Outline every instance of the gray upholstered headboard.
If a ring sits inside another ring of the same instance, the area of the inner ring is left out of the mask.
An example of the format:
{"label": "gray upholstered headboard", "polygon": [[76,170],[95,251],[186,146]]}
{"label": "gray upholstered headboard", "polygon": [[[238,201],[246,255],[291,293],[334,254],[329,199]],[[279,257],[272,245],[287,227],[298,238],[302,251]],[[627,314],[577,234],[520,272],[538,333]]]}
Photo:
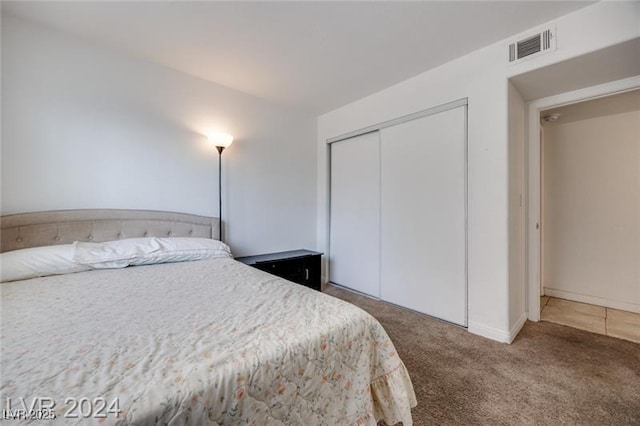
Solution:
{"label": "gray upholstered headboard", "polygon": [[140,210],[98,209],[86,209],[82,210],[63,210],[15,214],[0,217],[0,252],[32,247],[62,244],[69,244],[75,241],[85,241],[102,242],[120,239],[150,236],[163,237],[195,237],[219,239],[219,219],[182,213]]}

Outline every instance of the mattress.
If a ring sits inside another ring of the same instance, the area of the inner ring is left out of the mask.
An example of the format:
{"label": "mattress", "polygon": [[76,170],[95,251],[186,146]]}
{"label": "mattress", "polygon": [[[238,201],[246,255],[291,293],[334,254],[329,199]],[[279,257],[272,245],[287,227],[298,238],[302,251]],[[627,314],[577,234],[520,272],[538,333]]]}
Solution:
{"label": "mattress", "polygon": [[91,271],[1,284],[0,393],[5,418],[55,419],[46,424],[67,423],[199,425],[249,424],[260,425],[375,425],[378,421],[412,423],[410,409],[417,401],[406,370],[386,332],[376,319],[353,305],[287,281],[229,259],[209,260]]}

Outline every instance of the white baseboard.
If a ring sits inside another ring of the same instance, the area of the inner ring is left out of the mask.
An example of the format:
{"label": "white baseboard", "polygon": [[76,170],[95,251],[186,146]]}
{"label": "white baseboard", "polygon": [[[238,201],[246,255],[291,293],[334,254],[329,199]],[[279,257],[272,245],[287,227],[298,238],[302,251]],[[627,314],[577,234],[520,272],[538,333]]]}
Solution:
{"label": "white baseboard", "polygon": [[468,327],[468,331],[474,334],[504,343],[511,344],[526,322],[527,318],[526,312],[521,315],[521,316],[511,328],[509,332],[470,321]]}
{"label": "white baseboard", "polygon": [[527,316],[526,312],[521,315],[521,316],[511,328],[509,334],[509,339],[510,339],[508,343],[512,343],[526,322],[527,320]]}
{"label": "white baseboard", "polygon": [[544,286],[544,292],[545,296],[549,296],[595,305],[616,309],[627,311],[640,313],[640,304],[629,302],[622,302],[605,298],[591,296],[573,292],[551,288]]}
{"label": "white baseboard", "polygon": [[474,334],[493,340],[504,343],[511,343],[512,339],[510,339],[510,333],[499,329],[487,326],[486,325],[469,321],[468,326],[468,331]]}

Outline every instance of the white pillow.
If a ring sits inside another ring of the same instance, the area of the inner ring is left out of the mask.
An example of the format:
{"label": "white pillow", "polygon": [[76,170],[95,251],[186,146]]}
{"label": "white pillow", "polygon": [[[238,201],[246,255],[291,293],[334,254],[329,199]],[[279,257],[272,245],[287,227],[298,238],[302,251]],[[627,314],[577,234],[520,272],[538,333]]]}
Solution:
{"label": "white pillow", "polygon": [[141,256],[162,250],[157,238],[132,238],[98,243],[74,241],[73,245],[75,249],[73,260],[80,264],[87,265],[94,269],[123,268],[130,265],[132,261]]}
{"label": "white pillow", "polygon": [[157,263],[176,262],[200,260],[212,258],[231,258],[232,256],[229,246],[217,240],[201,238],[158,238],[156,239],[161,246],[161,250],[150,252],[136,258],[130,265],[145,265]]}
{"label": "white pillow", "polygon": [[63,245],[47,246],[23,249],[11,251],[0,254],[0,281],[5,282],[54,275],[86,271],[92,269],[87,266],[73,262],[74,248],[72,244]]}
{"label": "white pillow", "polygon": [[151,237],[147,238],[133,238],[100,243],[94,243],[74,242],[75,253],[73,258],[75,262],[89,266],[94,269],[121,268],[128,266],[146,265],[158,263],[190,261],[212,258],[231,257],[230,248],[225,244],[216,240],[201,238],[162,238]]}

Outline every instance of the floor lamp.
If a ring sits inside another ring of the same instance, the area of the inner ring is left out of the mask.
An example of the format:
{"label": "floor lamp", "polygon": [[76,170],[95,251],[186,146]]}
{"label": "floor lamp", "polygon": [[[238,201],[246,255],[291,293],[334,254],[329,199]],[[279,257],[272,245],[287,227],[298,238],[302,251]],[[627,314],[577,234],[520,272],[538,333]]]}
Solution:
{"label": "floor lamp", "polygon": [[219,212],[220,236],[220,241],[224,242],[222,211],[222,168],[221,161],[222,153],[224,149],[231,145],[233,141],[233,136],[229,134],[224,133],[212,134],[214,135],[209,136],[209,140],[216,148],[219,154],[218,164],[218,168],[219,198],[218,202]]}

